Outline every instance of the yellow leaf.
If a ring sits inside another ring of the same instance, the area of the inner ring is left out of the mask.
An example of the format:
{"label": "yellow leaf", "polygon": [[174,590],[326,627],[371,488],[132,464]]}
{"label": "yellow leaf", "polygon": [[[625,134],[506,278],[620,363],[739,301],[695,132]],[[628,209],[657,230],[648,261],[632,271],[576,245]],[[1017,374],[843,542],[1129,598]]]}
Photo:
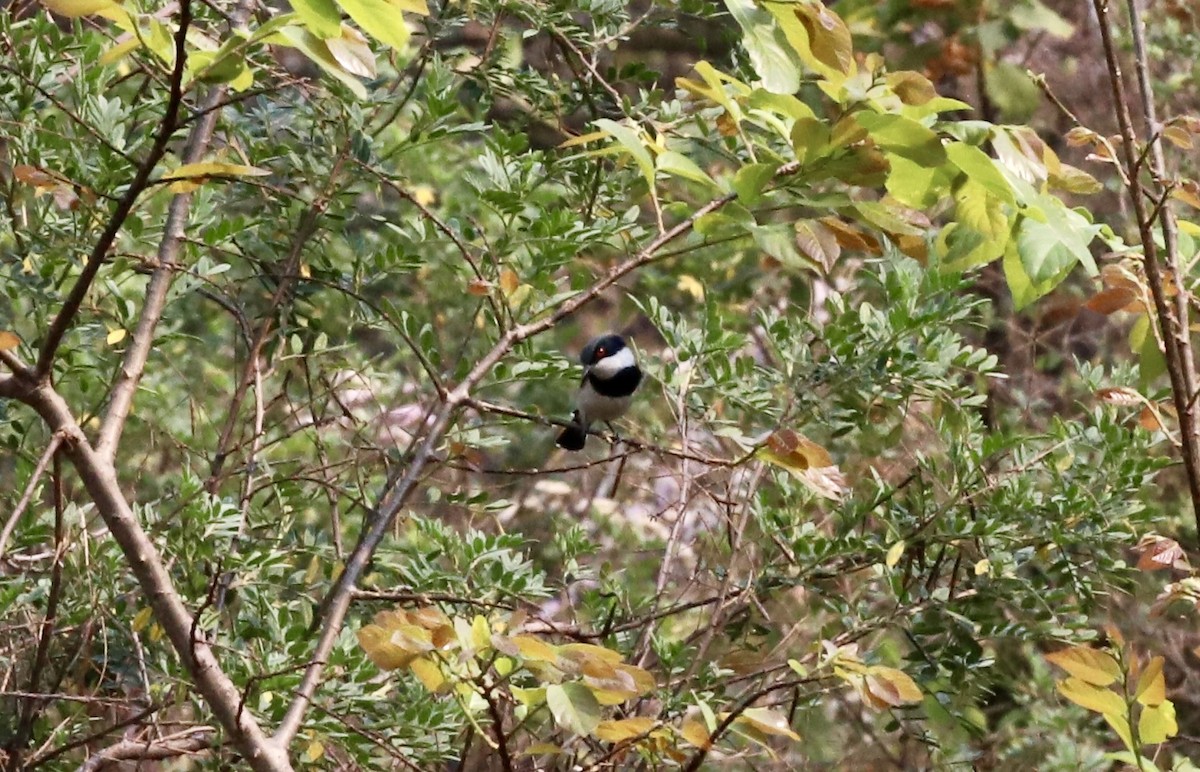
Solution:
{"label": "yellow leaf", "polygon": [[441,691],[446,684],[446,680],[437,663],[427,658],[421,657],[412,661],[409,666],[411,671],[429,692],[434,693]]}
{"label": "yellow leaf", "polygon": [[476,615],[472,621],[471,630],[471,648],[477,651],[484,651],[491,648],[491,632],[486,619],[480,615]]}
{"label": "yellow leaf", "polygon": [[42,4],[52,12],[65,17],[74,18],[98,13],[117,5],[113,0],[41,0]]}
{"label": "yellow leaf", "polygon": [[134,632],[141,632],[151,620],[152,616],[152,609],[149,607],[145,607],[135,616],[132,622],[132,628]]}
{"label": "yellow leaf", "polygon": [[357,634],[359,643],[374,664],[384,670],[391,670],[407,666],[417,655],[405,650],[391,642],[389,631],[376,624],[371,624],[360,629]]}
{"label": "yellow leaf", "polygon": [[114,63],[130,53],[138,49],[141,45],[141,41],[138,38],[134,37],[123,42],[116,44],[105,51],[97,60],[99,64],[106,65]]}
{"label": "yellow leaf", "polygon": [[710,733],[704,724],[695,720],[685,720],[679,729],[680,735],[686,742],[695,747],[702,749],[707,749],[711,748],[712,744]]}
{"label": "yellow leaf", "polygon": [[1103,716],[1108,724],[1114,729],[1122,740],[1126,748],[1133,752],[1135,751],[1132,739],[1132,735],[1127,717],[1122,714],[1105,713]]}
{"label": "yellow leaf", "polygon": [[1076,646],[1071,648],[1046,654],[1045,658],[1079,680],[1098,686],[1107,686],[1123,676],[1119,665],[1111,655],[1106,652],[1084,646]]}
{"label": "yellow leaf", "polygon": [[109,331],[108,335],[106,337],[106,341],[108,345],[115,345],[124,339],[127,333],[125,329],[121,328],[117,328]]}
{"label": "yellow leaf", "polygon": [[6,351],[16,348],[20,343],[20,339],[13,333],[9,331],[0,331],[0,351]]}
{"label": "yellow leaf", "polygon": [[510,297],[516,292],[520,285],[520,280],[516,272],[509,268],[503,268],[499,275],[499,283],[502,291],[506,297]]}
{"label": "yellow leaf", "polygon": [[811,468],[820,468],[833,466],[833,460],[824,448],[790,429],[780,429],[771,434],[766,443],[757,453],[758,457],[768,462],[784,468],[796,474]]}
{"label": "yellow leaf", "polygon": [[888,551],[885,558],[885,564],[889,569],[894,568],[904,553],[906,547],[906,543],[903,539],[895,542]]}
{"label": "yellow leaf", "polygon": [[655,719],[647,717],[633,717],[625,719],[601,721],[593,733],[595,737],[603,741],[615,743],[634,739],[648,734],[658,723]]}
{"label": "yellow leaf", "polygon": [[[766,708],[748,708],[734,720],[734,722],[748,725],[765,734],[787,737],[794,740],[799,741],[801,737],[792,730],[786,717],[780,712]],[[729,714],[722,714],[722,720]]]}
{"label": "yellow leaf", "polygon": [[523,659],[555,663],[558,659],[558,653],[554,647],[535,637],[528,635],[518,635],[510,639]]}
{"label": "yellow leaf", "polygon": [[390,4],[402,11],[425,16],[429,16],[429,9],[426,0],[389,0]]}
{"label": "yellow leaf", "polygon": [[976,576],[981,576],[989,573],[991,567],[989,559],[982,559],[977,562],[974,568],[974,572]]}
{"label": "yellow leaf", "polygon": [[621,663],[622,657],[618,652],[597,645],[576,643],[562,645],[559,650],[561,655],[581,663],[591,660],[598,660],[612,664]]}
{"label": "yellow leaf", "polygon": [[304,756],[305,760],[310,763],[314,763],[323,757],[325,752],[324,745],[318,740],[314,739],[307,745]]}
{"label": "yellow leaf", "polygon": [[189,183],[193,185],[215,176],[266,176],[270,174],[269,170],[252,166],[222,162],[199,162],[183,165],[165,174],[160,181],[181,181],[183,185],[172,185],[171,189],[176,192],[180,192],[176,187],[186,187]]}
{"label": "yellow leaf", "polygon": [[1144,707],[1138,720],[1139,738],[1143,744],[1157,744],[1175,736],[1178,732],[1175,709],[1172,702],[1164,700],[1158,705]]}
{"label": "yellow leaf", "polygon": [[426,185],[417,185],[412,188],[411,193],[413,199],[419,206],[429,206],[436,203],[437,197],[436,192],[432,186]]}
{"label": "yellow leaf", "polygon": [[513,686],[508,688],[512,695],[520,704],[530,708],[545,704],[546,696],[546,687],[540,687],[527,689]]}
{"label": "yellow leaf", "polygon": [[1089,710],[1106,715],[1122,716],[1127,712],[1127,707],[1121,697],[1111,690],[1090,684],[1078,678],[1071,677],[1057,683],[1057,688],[1060,693],[1069,700]]}
{"label": "yellow leaf", "polygon": [[562,751],[561,747],[555,744],[546,742],[537,742],[522,751],[521,755],[552,755],[560,753]]}
{"label": "yellow leaf", "polygon": [[877,707],[895,707],[906,704],[920,703],[923,699],[923,694],[915,681],[902,670],[884,666],[872,666],[867,669],[864,681],[864,688],[870,698],[870,702]]}
{"label": "yellow leaf", "polygon": [[691,295],[698,303],[704,301],[705,290],[704,285],[693,276],[684,274],[679,277],[677,285],[678,290]]}
{"label": "yellow leaf", "polygon": [[1151,707],[1161,704],[1166,698],[1166,690],[1163,669],[1164,657],[1155,655],[1148,663],[1141,674],[1136,687],[1135,696],[1136,700],[1144,706]]}

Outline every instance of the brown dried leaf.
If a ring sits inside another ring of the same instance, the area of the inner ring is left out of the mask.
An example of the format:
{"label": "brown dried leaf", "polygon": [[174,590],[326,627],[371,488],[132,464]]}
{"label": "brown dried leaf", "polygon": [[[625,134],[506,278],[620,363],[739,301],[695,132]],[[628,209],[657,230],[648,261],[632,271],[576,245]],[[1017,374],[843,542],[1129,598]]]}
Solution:
{"label": "brown dried leaf", "polygon": [[1097,313],[1108,315],[1127,308],[1138,300],[1138,294],[1129,288],[1123,287],[1112,287],[1100,291],[1085,303],[1084,307]]}
{"label": "brown dried leaf", "polygon": [[1175,540],[1156,534],[1148,534],[1143,536],[1136,549],[1140,554],[1137,567],[1142,570],[1151,572],[1168,568],[1190,571],[1190,567],[1185,553],[1181,546]]}
{"label": "brown dried leaf", "polygon": [[1146,399],[1137,391],[1126,387],[1109,387],[1100,389],[1095,392],[1098,400],[1105,403],[1125,407],[1144,404]]}

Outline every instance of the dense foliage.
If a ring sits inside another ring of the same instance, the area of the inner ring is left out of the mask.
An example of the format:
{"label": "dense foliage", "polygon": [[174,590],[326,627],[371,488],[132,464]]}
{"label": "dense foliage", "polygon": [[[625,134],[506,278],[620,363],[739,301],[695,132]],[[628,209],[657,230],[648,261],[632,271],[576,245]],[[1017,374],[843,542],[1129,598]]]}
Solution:
{"label": "dense foliage", "polygon": [[[0,250],[0,755],[13,768],[193,756],[200,765],[458,768],[892,767],[1189,768],[1161,626],[1193,597],[1178,511],[1190,512],[1191,405],[1183,359],[1168,318],[1200,243],[1200,226],[1171,216],[1172,206],[1200,206],[1196,182],[1130,155],[1110,120],[1040,137],[1037,107],[1062,100],[1005,53],[1034,35],[1071,40],[1078,26],[1036,0],[1011,4],[754,2],[586,3],[294,0],[290,13],[258,3],[46,0],[0,20],[3,211]],[[612,329],[632,340],[648,378],[618,436],[598,429],[581,455],[553,447],[580,376],[574,357],[590,336]],[[1176,4],[1163,9],[1153,46],[1197,46],[1195,17]],[[1154,147],[1192,148],[1200,121],[1174,108]],[[1111,203],[1143,176],[1132,226]],[[1062,325],[1094,328],[1084,351],[1052,335]],[[1152,97],[1186,105],[1190,86],[1173,80]],[[1150,607],[1160,568],[1181,577]],[[1057,367],[1052,398],[1033,380]],[[1121,37],[1114,18],[1088,18]]]}

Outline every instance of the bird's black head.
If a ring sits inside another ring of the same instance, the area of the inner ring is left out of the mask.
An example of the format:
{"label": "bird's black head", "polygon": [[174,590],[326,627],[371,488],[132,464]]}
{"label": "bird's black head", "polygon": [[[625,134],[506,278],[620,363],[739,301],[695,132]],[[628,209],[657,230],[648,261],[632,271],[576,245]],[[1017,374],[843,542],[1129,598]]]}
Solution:
{"label": "bird's black head", "polygon": [[602,360],[626,348],[626,343],[621,336],[614,334],[607,334],[594,339],[585,346],[580,357],[581,363],[586,367],[590,367]]}

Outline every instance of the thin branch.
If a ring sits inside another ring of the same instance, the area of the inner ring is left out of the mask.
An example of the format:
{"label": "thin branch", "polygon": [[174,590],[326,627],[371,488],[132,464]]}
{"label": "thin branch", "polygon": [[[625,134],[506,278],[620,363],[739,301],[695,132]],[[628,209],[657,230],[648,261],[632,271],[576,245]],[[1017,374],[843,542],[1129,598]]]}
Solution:
{"label": "thin branch", "polygon": [[[1160,258],[1153,231],[1153,223],[1147,211],[1140,177],[1136,172],[1138,140],[1126,98],[1124,81],[1113,35],[1107,0],[1093,0],[1110,78],[1115,111],[1123,140],[1122,144],[1128,176],[1127,187],[1134,209],[1144,254],[1144,265],[1164,345],[1164,351],[1180,428],[1181,449],[1196,522],[1200,528],[1200,436],[1195,408],[1190,397],[1196,391],[1196,376],[1188,326],[1187,293],[1181,286],[1172,303],[1167,293],[1165,272],[1171,272],[1176,282],[1181,282],[1178,266],[1177,244],[1172,240],[1165,243],[1165,257]],[[1143,32],[1135,0],[1130,0],[1129,6],[1134,38],[1135,62],[1143,92],[1143,106],[1149,134],[1153,137],[1154,107],[1150,87]],[[1164,236],[1175,233],[1169,207],[1163,207]],[[1161,147],[1151,155],[1156,175],[1163,171]]]}
{"label": "thin branch", "polygon": [[141,194],[149,186],[152,173],[167,151],[169,142],[177,127],[183,99],[183,80],[187,63],[186,39],[192,18],[190,0],[183,0],[180,5],[178,24],[174,37],[175,59],[171,77],[169,97],[158,132],[146,157],[138,167],[125,193],[118,202],[79,276],[51,324],[40,352],[35,369],[38,378],[45,380],[48,376],[61,341],[71,325],[117,236]]}
{"label": "thin branch", "polygon": [[8,541],[20,518],[31,499],[41,477],[62,441],[62,436],[54,434],[38,461],[22,495],[13,512],[0,535],[0,560],[3,560]]}

